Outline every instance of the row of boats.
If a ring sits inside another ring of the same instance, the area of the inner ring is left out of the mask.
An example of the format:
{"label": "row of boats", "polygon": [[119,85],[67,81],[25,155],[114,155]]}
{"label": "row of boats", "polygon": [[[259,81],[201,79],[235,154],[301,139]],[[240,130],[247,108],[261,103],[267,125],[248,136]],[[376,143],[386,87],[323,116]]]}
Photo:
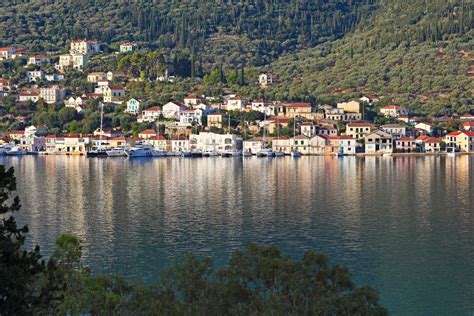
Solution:
{"label": "row of boats", "polygon": [[[155,150],[153,146],[143,145],[142,146],[132,147],[118,147],[107,149],[99,149],[87,152],[87,157],[127,157],[131,158],[146,157],[169,157],[173,156],[190,157],[213,157],[217,156],[228,157],[235,157],[250,156],[254,155],[250,151],[230,150],[219,153],[211,150],[207,151],[173,151],[171,152]],[[278,151],[274,151],[271,149],[262,149],[256,153],[256,157],[280,157],[285,156],[285,153]],[[300,157],[302,153],[295,151],[290,153],[292,157]]]}

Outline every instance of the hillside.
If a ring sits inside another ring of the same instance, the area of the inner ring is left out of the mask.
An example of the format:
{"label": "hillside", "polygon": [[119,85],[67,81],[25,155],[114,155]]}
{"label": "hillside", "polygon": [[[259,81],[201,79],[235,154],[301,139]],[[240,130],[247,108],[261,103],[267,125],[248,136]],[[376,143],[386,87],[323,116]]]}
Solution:
{"label": "hillside", "polygon": [[363,95],[375,95],[388,97],[386,102],[396,102],[407,106],[413,111],[423,113],[444,113],[447,109],[460,113],[474,110],[473,103],[474,84],[472,76],[473,51],[474,45],[473,17],[474,7],[471,1],[406,1],[386,0],[380,2],[374,21],[362,22],[357,30],[342,39],[304,50],[296,54],[283,56],[271,66],[273,72],[282,84],[266,91],[267,96],[279,95],[291,99],[317,99],[328,101],[335,96],[344,98]]}
{"label": "hillside", "polygon": [[0,4],[0,45],[17,45],[36,51],[64,49],[69,40],[80,38],[94,39],[110,44],[122,41],[134,41],[144,46],[199,55],[209,62],[216,61],[235,64],[244,62],[248,65],[262,65],[271,61],[283,53],[314,46],[319,43],[338,38],[353,30],[360,20],[369,16],[375,6],[375,0],[332,0],[328,1],[318,0],[307,1],[303,0],[244,1],[226,0],[217,1],[209,0],[172,1],[130,0],[3,0]]}

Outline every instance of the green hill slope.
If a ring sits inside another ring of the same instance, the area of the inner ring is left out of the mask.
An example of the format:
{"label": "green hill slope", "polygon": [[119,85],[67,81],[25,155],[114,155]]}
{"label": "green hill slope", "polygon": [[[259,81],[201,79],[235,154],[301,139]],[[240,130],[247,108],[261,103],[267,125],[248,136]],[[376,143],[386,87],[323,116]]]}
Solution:
{"label": "green hill slope", "polygon": [[469,72],[474,60],[472,51],[474,46],[473,15],[474,6],[472,1],[424,1],[385,0],[380,2],[380,6],[373,21],[362,22],[358,30],[342,39],[302,51],[296,54],[284,56],[274,63],[271,68],[280,85],[268,90],[266,94],[293,99],[321,99],[326,100],[333,96],[346,98],[362,95],[376,95],[388,97],[387,102],[395,102],[406,105],[416,112],[431,113],[443,113],[447,108],[459,113],[474,109],[473,104],[474,82]]}
{"label": "green hill slope", "polygon": [[304,47],[313,46],[324,41],[339,38],[354,28],[360,20],[368,16],[375,6],[376,0],[274,0],[270,1],[224,0],[190,0],[186,1],[172,0],[167,1],[137,0],[2,0],[0,6],[0,45],[20,45],[36,51],[60,49],[64,48],[69,40],[80,38],[94,39],[107,43],[123,41],[135,41],[148,47],[191,53],[198,53],[211,61],[218,59],[233,63],[245,62],[252,65],[261,65],[269,62],[284,52],[291,52]]}

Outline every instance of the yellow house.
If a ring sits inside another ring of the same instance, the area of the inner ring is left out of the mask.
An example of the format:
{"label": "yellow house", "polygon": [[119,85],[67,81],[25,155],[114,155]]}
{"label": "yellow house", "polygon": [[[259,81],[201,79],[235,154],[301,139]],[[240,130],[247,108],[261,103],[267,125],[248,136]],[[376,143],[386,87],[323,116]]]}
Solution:
{"label": "yellow house", "polygon": [[344,110],[345,112],[354,113],[361,113],[361,110],[360,103],[356,101],[349,101],[351,102],[347,102],[337,103],[337,108],[340,109]]}
{"label": "yellow house", "polygon": [[210,127],[214,127],[220,128],[224,127],[222,126],[224,115],[223,113],[215,113],[213,114],[208,114],[207,117],[207,126]]}
{"label": "yellow house", "polygon": [[299,103],[288,103],[284,105],[286,110],[286,114],[285,116],[294,118],[295,117],[302,117],[308,119],[312,119],[312,108],[311,104],[307,103],[297,102]]}

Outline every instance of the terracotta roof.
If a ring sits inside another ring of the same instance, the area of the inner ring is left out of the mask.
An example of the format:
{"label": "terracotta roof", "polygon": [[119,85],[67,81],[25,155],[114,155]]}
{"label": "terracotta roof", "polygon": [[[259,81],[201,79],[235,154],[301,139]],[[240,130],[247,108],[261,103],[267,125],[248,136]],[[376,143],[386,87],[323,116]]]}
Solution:
{"label": "terracotta roof", "polygon": [[428,137],[428,138],[423,140],[423,142],[428,143],[438,143],[442,141],[438,138],[432,137]]}
{"label": "terracotta roof", "polygon": [[189,139],[184,136],[176,136],[178,137],[175,137],[171,140],[174,141],[182,141],[186,140],[186,141]]}
{"label": "terracotta roof", "polygon": [[161,111],[161,107],[159,106],[152,106],[152,107],[142,110],[144,111]]}
{"label": "terracotta roof", "polygon": [[473,137],[474,136],[474,132],[466,131],[462,133],[466,135],[468,135],[466,136]]}
{"label": "terracotta roof", "polygon": [[139,133],[140,134],[144,134],[151,135],[158,134],[152,129],[149,129],[145,130]]}
{"label": "terracotta roof", "polygon": [[273,140],[288,140],[289,138],[285,136],[281,136],[277,137],[274,137]]}
{"label": "terracotta roof", "polygon": [[334,135],[326,137],[329,139],[348,139],[353,140],[353,138],[349,136],[341,135]]}
{"label": "terracotta roof", "polygon": [[461,134],[461,132],[459,131],[454,131],[456,132],[452,132],[446,135],[447,136],[452,137],[453,136],[457,136]]}
{"label": "terracotta roof", "polygon": [[167,139],[166,138],[160,135],[156,135],[158,136],[153,136],[147,139],[150,140],[158,140],[162,141]]}
{"label": "terracotta roof", "polygon": [[412,137],[401,137],[396,140],[398,141],[414,141],[416,140]]}
{"label": "terracotta roof", "polygon": [[474,122],[465,122],[461,124],[465,127],[470,126],[470,127],[474,127]]}
{"label": "terracotta roof", "polygon": [[125,88],[123,86],[119,85],[109,85],[108,87],[112,90],[124,90]]}
{"label": "terracotta roof", "polygon": [[36,56],[32,56],[32,58],[39,59],[47,59],[51,58],[49,56],[41,55],[34,55]]}

